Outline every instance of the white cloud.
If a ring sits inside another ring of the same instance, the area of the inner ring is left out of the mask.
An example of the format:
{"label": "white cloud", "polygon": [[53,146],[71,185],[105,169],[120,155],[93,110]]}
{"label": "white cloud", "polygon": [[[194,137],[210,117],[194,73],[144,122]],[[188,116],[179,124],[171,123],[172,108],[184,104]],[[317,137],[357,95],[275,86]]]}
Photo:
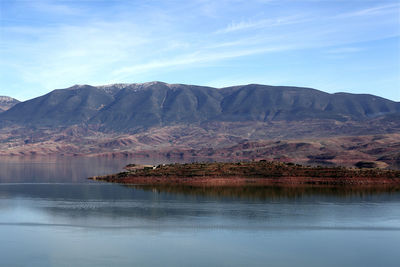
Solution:
{"label": "white cloud", "polygon": [[123,67],[116,70],[112,72],[112,76],[119,77],[122,79],[128,76],[153,71],[157,69],[176,67],[189,65],[206,63],[241,57],[246,56],[264,53],[270,53],[292,49],[295,47],[289,46],[285,46],[281,45],[276,47],[270,46],[254,48],[250,48],[238,49],[230,51],[199,51],[189,54],[180,55],[174,58],[170,58],[162,60],[152,61],[146,63]]}
{"label": "white cloud", "polygon": [[275,27],[293,24],[303,23],[308,21],[310,20],[302,16],[296,15],[297,16],[293,16],[277,18],[269,19],[251,20],[236,22],[232,22],[226,27],[222,29],[217,30],[215,33],[219,34],[230,33],[238,31],[253,29],[265,28],[268,27]]}
{"label": "white cloud", "polygon": [[384,15],[389,13],[393,13],[398,14],[400,11],[400,6],[397,2],[397,4],[390,4],[372,7],[370,8],[366,8],[354,11],[341,14],[335,17],[340,18],[350,18],[360,16]]}
{"label": "white cloud", "polygon": [[[97,22],[82,26],[59,26],[42,28],[40,35],[35,33],[36,29],[27,27],[16,29],[12,28],[4,29],[8,32],[12,31],[18,35],[23,31],[21,39],[27,37],[27,41],[9,40],[3,48],[9,52],[2,57],[2,64],[12,68],[19,77],[27,83],[34,84],[47,88],[59,88],[74,82],[79,83],[83,81],[95,81],[98,75],[107,71],[109,67],[122,61],[140,56],[146,49],[150,41],[146,35],[133,24],[121,22],[113,23]],[[34,38],[25,36],[26,32],[31,32]]]}

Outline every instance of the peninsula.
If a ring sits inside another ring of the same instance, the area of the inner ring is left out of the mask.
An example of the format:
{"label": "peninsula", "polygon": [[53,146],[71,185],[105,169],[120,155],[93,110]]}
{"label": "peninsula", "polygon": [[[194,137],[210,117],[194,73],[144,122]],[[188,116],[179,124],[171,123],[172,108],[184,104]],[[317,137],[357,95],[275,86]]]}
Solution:
{"label": "peninsula", "polygon": [[257,162],[218,163],[220,162],[206,163],[166,164],[155,166],[130,164],[124,168],[128,171],[110,175],[90,177],[92,180],[126,184],[151,185],[176,185],[199,186],[209,187],[216,186],[258,186],[281,185],[396,185],[400,185],[400,171],[396,170],[389,170],[374,168],[355,168],[335,167],[305,166],[293,163],[271,162],[262,160]]}

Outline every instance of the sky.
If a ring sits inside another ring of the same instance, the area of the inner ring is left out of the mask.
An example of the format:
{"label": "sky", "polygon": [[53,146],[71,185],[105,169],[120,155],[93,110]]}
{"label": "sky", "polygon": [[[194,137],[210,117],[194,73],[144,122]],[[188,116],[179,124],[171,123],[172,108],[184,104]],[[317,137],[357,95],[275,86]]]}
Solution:
{"label": "sky", "polygon": [[98,85],[116,83],[139,83],[153,81],[192,84],[220,87],[252,83],[309,87],[331,93],[342,92],[374,94],[400,102],[400,2],[396,0],[185,0],[152,1],[92,0],[67,1],[49,0],[0,0],[0,95],[6,95],[25,100],[45,94],[55,89],[69,87],[75,84],[85,84]]}

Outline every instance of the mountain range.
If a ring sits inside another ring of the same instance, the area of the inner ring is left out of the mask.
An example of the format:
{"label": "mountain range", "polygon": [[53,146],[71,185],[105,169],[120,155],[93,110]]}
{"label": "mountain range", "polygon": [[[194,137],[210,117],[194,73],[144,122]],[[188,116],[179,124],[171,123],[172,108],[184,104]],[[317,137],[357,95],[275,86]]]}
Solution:
{"label": "mountain range", "polygon": [[[229,159],[276,158],[284,160],[338,162],[345,161],[386,159],[387,163],[400,161],[400,142],[398,134],[400,130],[400,103],[372,95],[341,93],[331,94],[309,88],[252,84],[222,88],[155,82],[136,84],[116,84],[100,86],[76,85],[69,88],[55,90],[45,95],[23,102],[14,101],[12,105],[1,104],[0,108],[8,110],[0,113],[0,155],[72,154],[77,155],[111,154],[116,155],[142,155],[167,157],[216,157]],[[351,141],[355,136],[362,139],[356,144]],[[358,147],[345,153],[352,146]]]}
{"label": "mountain range", "polygon": [[236,122],[257,121],[261,122],[276,121],[296,121],[310,119],[327,119],[340,121],[372,119],[383,115],[400,114],[400,103],[371,95],[360,95],[344,93],[329,94],[318,90],[307,88],[262,85],[252,84],[218,89],[209,87],[178,84],[170,84],[159,82],[152,82],[141,84],[117,84],[105,86],[76,85],[66,89],[55,90],[43,96],[17,104],[5,112],[0,114],[0,121],[4,121],[25,126],[45,126],[98,125],[102,130],[123,132],[162,126],[181,124],[196,124],[208,122]]}

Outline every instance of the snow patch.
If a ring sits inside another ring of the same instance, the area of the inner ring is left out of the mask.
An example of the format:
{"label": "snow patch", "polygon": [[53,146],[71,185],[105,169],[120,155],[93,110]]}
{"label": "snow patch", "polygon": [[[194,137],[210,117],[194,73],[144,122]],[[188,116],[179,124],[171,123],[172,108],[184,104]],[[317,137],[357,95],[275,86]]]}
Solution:
{"label": "snow patch", "polygon": [[12,103],[17,102],[19,101],[15,99],[7,96],[0,96],[0,102],[5,103]]}

